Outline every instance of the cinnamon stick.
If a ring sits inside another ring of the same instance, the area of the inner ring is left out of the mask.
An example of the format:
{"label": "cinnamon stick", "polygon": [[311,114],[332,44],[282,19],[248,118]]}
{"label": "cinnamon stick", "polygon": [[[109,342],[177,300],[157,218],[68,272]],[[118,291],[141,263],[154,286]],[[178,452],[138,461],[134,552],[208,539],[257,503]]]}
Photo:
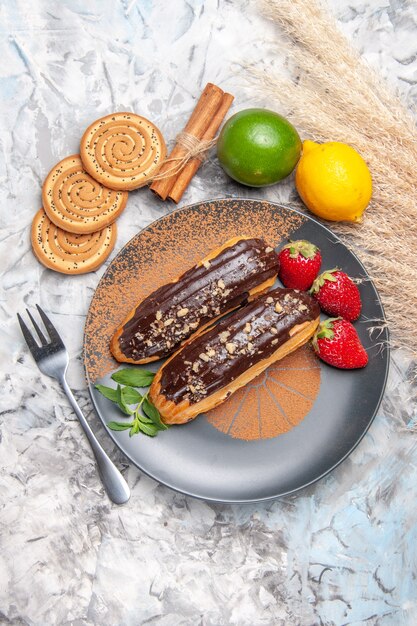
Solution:
{"label": "cinnamon stick", "polygon": [[[185,127],[184,132],[188,133],[201,140],[218,108],[223,97],[223,91],[218,87],[212,83],[208,83],[205,88],[190,118]],[[163,179],[155,180],[149,188],[165,201],[178,175],[174,175]],[[162,174],[172,168],[173,161],[169,161],[169,159],[178,159],[186,155],[186,151],[183,147],[176,145],[173,149],[166,162],[158,171],[158,175]]]}
{"label": "cinnamon stick", "polygon": [[[202,162],[198,157],[190,160],[178,174],[168,194],[168,198],[178,203],[191,180],[199,168]],[[223,120],[235,97],[228,93],[224,93],[219,107],[202,137],[202,140],[209,141],[214,138]]]}

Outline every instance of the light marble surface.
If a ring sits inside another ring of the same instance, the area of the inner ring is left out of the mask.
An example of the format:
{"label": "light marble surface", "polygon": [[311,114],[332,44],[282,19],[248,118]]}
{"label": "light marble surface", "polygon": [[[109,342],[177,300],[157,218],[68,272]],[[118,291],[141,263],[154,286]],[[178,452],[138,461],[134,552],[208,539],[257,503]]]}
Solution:
{"label": "light marble surface", "polygon": [[[374,424],[362,443],[345,463],[317,485],[279,501],[250,506],[226,506],[207,504],[169,491],[131,467],[109,441],[92,410],[84,382],[81,355],[83,324],[91,297],[104,268],[82,277],[64,277],[45,269],[33,258],[29,242],[29,224],[40,203],[40,184],[53,163],[76,150],[81,132],[92,119],[115,110],[132,110],[154,119],[169,140],[181,127],[206,81],[216,82],[236,95],[234,110],[265,104],[279,111],[279,103],[266,102],[259,93],[247,90],[238,64],[242,59],[269,62],[268,43],[277,33],[258,14],[256,3],[221,0],[163,2],[159,0],[34,1],[6,0],[0,3],[1,148],[0,167],[1,210],[2,338],[0,349],[0,624],[61,625],[255,626],[260,625],[411,625],[416,623],[417,529],[417,440],[407,427],[416,415],[415,390],[403,381],[409,362],[398,352],[394,354],[386,395]],[[411,108],[417,103],[417,3],[405,0],[332,1],[331,8],[337,15],[341,28],[398,90]],[[39,302],[61,329],[72,358],[68,380],[95,430],[133,488],[131,502],[123,508],[111,505],[104,494],[81,429],[57,383],[39,374],[23,343],[14,314]],[[232,194],[289,202],[296,196],[290,183],[263,190],[245,190],[226,179],[214,158],[207,163],[184,196],[182,204]],[[145,189],[131,194],[128,208],[120,219],[117,250],[145,225],[173,208],[158,201]]]}

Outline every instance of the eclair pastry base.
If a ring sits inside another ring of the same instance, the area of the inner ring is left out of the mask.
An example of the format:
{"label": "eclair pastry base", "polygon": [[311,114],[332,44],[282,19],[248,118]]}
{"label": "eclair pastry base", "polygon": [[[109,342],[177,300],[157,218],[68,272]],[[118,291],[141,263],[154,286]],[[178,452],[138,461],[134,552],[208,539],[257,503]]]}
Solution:
{"label": "eclair pastry base", "polygon": [[[123,322],[116,331],[110,343],[110,350],[117,361],[135,364],[144,364],[161,359],[160,355],[153,356],[137,360],[127,357],[121,350],[119,344],[119,339],[123,332],[124,327],[133,317],[137,309],[145,298],[143,298],[130,312]],[[196,266],[200,267],[215,258],[225,249],[233,246],[238,242],[242,240],[248,240],[252,237],[242,235],[230,239],[214,250],[210,251],[204,258],[197,262]],[[250,299],[265,292],[274,285],[277,275],[275,275],[255,287],[248,292]],[[181,345],[195,337],[214,324],[217,320],[239,307],[234,307],[213,318],[200,327],[188,338],[181,343]],[[177,283],[181,278],[183,274],[181,274],[170,282]]]}
{"label": "eclair pastry base", "polygon": [[152,175],[156,174],[166,155],[166,146],[162,135],[158,128],[148,119],[130,112],[121,112],[108,115],[93,122],[86,130],[81,140],[80,147],[80,155],[86,171],[94,178],[109,188],[116,190],[132,190],[146,185]]}
{"label": "eclair pastry base", "polygon": [[[314,320],[293,327],[290,338],[283,344],[268,358],[260,361],[241,374],[230,384],[220,389],[213,394],[194,404],[190,404],[188,400],[184,400],[177,404],[165,398],[161,391],[161,378],[164,367],[175,357],[177,353],[171,356],[155,375],[149,391],[149,397],[160,413],[163,422],[170,425],[186,423],[199,415],[214,408],[226,400],[233,393],[250,382],[276,361],[280,360],[306,343],[311,339],[318,326],[320,319],[319,317]],[[189,344],[190,339],[184,345]]]}

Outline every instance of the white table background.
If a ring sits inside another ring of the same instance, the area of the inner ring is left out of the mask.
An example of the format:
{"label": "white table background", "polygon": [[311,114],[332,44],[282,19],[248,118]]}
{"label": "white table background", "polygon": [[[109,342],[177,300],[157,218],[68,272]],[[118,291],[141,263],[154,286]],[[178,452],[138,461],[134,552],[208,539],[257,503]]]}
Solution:
{"label": "white table background", "polygon": [[[1,255],[0,468],[0,624],[157,626],[358,625],[416,624],[417,437],[408,431],[416,412],[415,391],[404,380],[409,363],[399,351],[394,353],[386,396],[371,430],[349,459],[319,484],[279,501],[250,506],[211,505],[175,493],[143,475],[116,451],[93,413],[85,385],[81,356],[84,319],[94,290],[106,267],[86,276],[68,277],[47,270],[36,261],[30,249],[29,230],[33,215],[40,206],[42,180],[55,162],[77,150],[82,131],[96,117],[118,110],[132,110],[155,121],[169,141],[182,128],[206,82],[214,82],[235,95],[234,111],[253,106],[267,106],[280,112],[280,102],[269,102],[246,84],[239,64],[244,61],[271,63],[268,43],[279,34],[259,16],[256,2],[229,0],[44,1],[4,0],[0,4],[0,42],[1,126],[0,131]],[[412,109],[417,102],[417,4],[412,0],[331,1],[341,28],[371,65],[378,68]],[[23,343],[14,314],[39,302],[61,330],[71,356],[69,382],[96,432],[132,487],[132,499],[126,507],[112,506],[104,494],[86,441],[58,383],[39,374]],[[244,189],[226,178],[213,156],[195,178],[180,204],[230,195],[289,201],[297,198],[291,181],[263,190]],[[174,207],[157,200],[146,188],[130,194],[128,207],[118,222],[119,233],[115,253],[139,230]]]}

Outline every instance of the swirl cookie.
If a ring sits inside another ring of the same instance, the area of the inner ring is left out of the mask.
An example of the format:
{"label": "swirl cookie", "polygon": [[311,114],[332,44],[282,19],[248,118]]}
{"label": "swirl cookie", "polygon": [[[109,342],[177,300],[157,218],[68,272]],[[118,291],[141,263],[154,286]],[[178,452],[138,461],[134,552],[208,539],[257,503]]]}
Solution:
{"label": "swirl cookie", "polygon": [[150,177],[155,174],[166,155],[166,148],[164,140],[160,132],[155,125],[145,118],[131,113],[125,112],[112,114],[97,120],[88,127],[81,140],[80,153],[82,161],[87,172],[94,178],[106,186],[116,190],[132,190],[146,185]]}
{"label": "swirl cookie", "polygon": [[114,221],[126,206],[128,194],[124,192],[117,192],[102,185],[91,177],[84,169],[79,155],[72,155],[64,159],[52,168],[45,180],[42,191],[42,197],[45,211],[52,222],[57,226],[69,232],[81,234],[94,233],[102,229]]}
{"label": "swirl cookie", "polygon": [[115,244],[117,231],[114,223],[97,232],[88,234],[79,234],[69,233],[58,227],[50,221],[42,207],[36,214],[32,222],[31,239],[34,254],[43,265],[58,272],[69,274],[79,274],[91,272],[99,267],[107,258],[113,249]]}

